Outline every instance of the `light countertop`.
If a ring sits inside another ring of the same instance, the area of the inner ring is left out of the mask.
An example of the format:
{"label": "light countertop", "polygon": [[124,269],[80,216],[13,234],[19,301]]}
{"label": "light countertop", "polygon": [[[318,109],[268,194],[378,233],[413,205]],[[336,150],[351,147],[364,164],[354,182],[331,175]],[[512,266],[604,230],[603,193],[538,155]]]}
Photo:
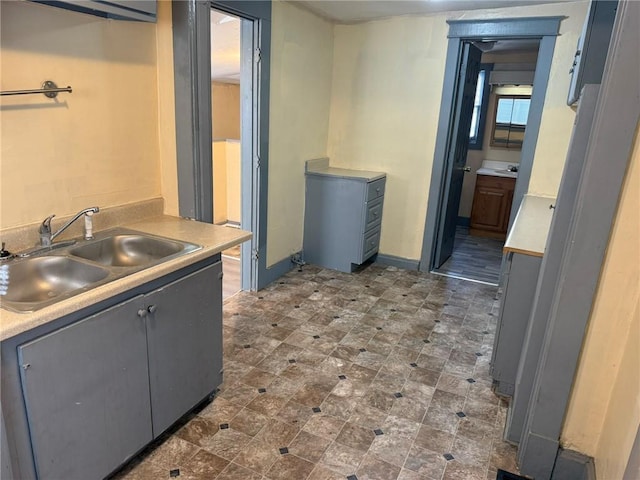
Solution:
{"label": "light countertop", "polygon": [[329,158],[321,158],[307,161],[305,167],[305,171],[307,174],[355,179],[360,179],[367,182],[371,182],[385,177],[387,173],[381,172],[348,169],[329,166]]}
{"label": "light countertop", "polygon": [[518,174],[517,171],[510,171],[508,167],[514,167],[518,168],[520,164],[512,163],[513,164],[498,161],[484,160],[480,168],[476,172],[477,175],[484,175],[500,177],[511,178],[517,178]]}
{"label": "light countertop", "polygon": [[204,248],[129,275],[33,312],[17,313],[0,308],[0,340],[4,340],[91,305],[188,266],[250,239],[252,233],[238,229],[219,226],[163,215],[135,222],[128,222],[117,226],[147,233],[198,244]]}
{"label": "light countertop", "polygon": [[543,256],[554,210],[549,205],[555,205],[556,199],[552,197],[525,195],[519,209],[504,246],[504,252],[512,252],[541,257]]}

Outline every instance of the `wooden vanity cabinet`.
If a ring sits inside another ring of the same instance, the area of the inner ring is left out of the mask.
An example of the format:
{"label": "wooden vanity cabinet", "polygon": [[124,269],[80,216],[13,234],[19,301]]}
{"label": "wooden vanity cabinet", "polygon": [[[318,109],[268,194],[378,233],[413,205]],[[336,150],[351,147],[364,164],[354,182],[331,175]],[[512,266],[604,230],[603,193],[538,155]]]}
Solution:
{"label": "wooden vanity cabinet", "polygon": [[219,255],[197,267],[190,267],[135,289],[127,298],[119,298],[116,303],[83,318],[74,319],[62,327],[19,343],[16,348],[21,388],[37,478],[47,479],[70,478],[103,478],[119,467],[215,390],[222,380],[222,269]]}
{"label": "wooden vanity cabinet", "polygon": [[487,175],[477,175],[470,224],[470,235],[482,236],[505,240],[507,233],[516,180],[515,178],[500,177]]}

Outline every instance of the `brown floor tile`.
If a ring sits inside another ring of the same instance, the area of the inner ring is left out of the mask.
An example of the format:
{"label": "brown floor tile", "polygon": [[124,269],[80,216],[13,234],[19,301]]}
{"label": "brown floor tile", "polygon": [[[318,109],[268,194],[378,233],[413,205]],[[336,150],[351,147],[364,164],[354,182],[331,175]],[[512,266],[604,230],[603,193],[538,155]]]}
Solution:
{"label": "brown floor tile", "polygon": [[296,479],[305,480],[314,468],[314,464],[303,459],[290,454],[285,454],[280,457],[273,465],[267,473],[267,477],[271,480],[287,480]]}
{"label": "brown floor tile", "polygon": [[230,428],[253,437],[268,423],[269,419],[268,417],[248,408],[243,408],[229,423]]}
{"label": "brown floor tile", "polygon": [[215,455],[204,450],[200,450],[196,455],[191,458],[186,467],[181,470],[181,476],[187,476],[203,480],[215,478],[226,468],[229,463],[229,461]]}
{"label": "brown floor tile", "polygon": [[265,474],[278,459],[280,455],[277,445],[272,444],[259,439],[255,439],[246,445],[235,459],[234,462],[241,466],[262,474]]}
{"label": "brown floor tile", "polygon": [[329,469],[342,474],[345,476],[355,474],[356,471],[366,452],[364,452],[335,442],[328,447],[320,461],[321,464]]}
{"label": "brown floor tile", "polygon": [[273,416],[285,406],[288,400],[285,397],[273,394],[268,391],[265,393],[261,393],[245,406],[249,409],[269,417]]}
{"label": "brown floor tile", "polygon": [[201,443],[202,447],[210,452],[215,454],[228,460],[233,460],[251,440],[251,437],[241,432],[236,431],[232,429],[223,429],[225,430],[220,430],[214,436],[202,440]]}
{"label": "brown floor tile", "polygon": [[300,431],[293,441],[291,441],[288,448],[291,453],[314,463],[318,462],[326,450],[332,442],[331,440],[317,436],[305,431]]}
{"label": "brown floor tile", "polygon": [[313,415],[307,422],[303,429],[308,432],[329,439],[334,440],[340,432],[345,422],[345,421],[333,416],[322,413],[318,413]]}
{"label": "brown floor tile", "polygon": [[375,437],[375,434],[372,429],[367,428],[348,422],[344,424],[344,425],[336,438],[336,442],[358,450],[367,451]]}
{"label": "brown floor tile", "polygon": [[204,441],[214,436],[219,431],[219,424],[214,423],[206,418],[196,416],[180,429],[176,434],[176,436],[192,444],[202,446]]}
{"label": "brown floor tile", "polygon": [[262,476],[259,474],[241,466],[235,463],[230,463],[220,475],[215,480],[261,480]]}
{"label": "brown floor tile", "polygon": [[329,469],[319,464],[317,464],[314,469],[310,475],[306,480],[345,480],[345,476],[339,473]]}
{"label": "brown floor tile", "polygon": [[420,478],[425,478],[440,479],[442,476],[447,462],[441,453],[429,450],[414,444],[410,451],[405,463],[404,467],[409,470],[415,472],[420,475]]}
{"label": "brown floor tile", "polygon": [[404,437],[387,434],[376,436],[370,448],[369,453],[380,459],[397,466],[402,467],[411,448],[412,443],[412,439]]}
{"label": "brown floor tile", "polygon": [[415,444],[425,449],[442,454],[450,452],[455,436],[454,434],[440,430],[432,428],[424,424],[420,429],[415,440]]}
{"label": "brown floor tile", "polygon": [[366,455],[362,461],[357,471],[357,476],[358,480],[396,480],[400,472],[401,468],[381,460],[371,455]]}
{"label": "brown floor tile", "polygon": [[170,469],[179,467],[186,463],[200,451],[200,448],[194,444],[186,441],[177,436],[169,437],[169,438],[156,448],[148,457],[150,461],[162,467]]}

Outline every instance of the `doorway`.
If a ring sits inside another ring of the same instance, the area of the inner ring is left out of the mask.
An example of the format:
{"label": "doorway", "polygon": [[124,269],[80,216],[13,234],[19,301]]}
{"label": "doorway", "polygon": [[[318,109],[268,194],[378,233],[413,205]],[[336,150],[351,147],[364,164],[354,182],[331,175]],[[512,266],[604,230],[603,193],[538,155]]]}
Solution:
{"label": "doorway", "polygon": [[[211,102],[212,126],[213,223],[230,228],[240,228],[242,224],[241,207],[242,200],[241,189],[241,81],[241,17],[222,12],[214,8],[211,12]],[[241,273],[243,264],[240,245],[222,251],[223,274],[223,299],[229,298],[242,290]]]}
{"label": "doorway", "polygon": [[241,289],[254,291],[262,288],[272,280],[266,265],[266,238],[269,102],[270,36],[271,2],[236,2],[232,0],[215,0],[209,3],[196,0],[172,2],[176,132],[179,210],[180,216],[210,223],[214,223],[214,201],[212,153],[211,52],[211,12],[213,8],[226,15],[239,17],[240,26],[240,182],[241,186],[240,227],[253,233],[252,239],[241,245]]}
{"label": "doorway", "polygon": [[[502,39],[497,41],[471,42],[470,48],[475,48],[479,63],[474,83],[473,99],[466,99],[470,105],[457,107],[456,116],[464,116],[460,122],[460,145],[455,145],[454,165],[447,197],[448,210],[443,222],[442,237],[438,238],[433,273],[493,285],[499,284],[502,260],[502,250],[506,238],[513,194],[517,182],[523,138],[526,130],[539,45],[539,39]],[[463,57],[460,71],[465,71]]]}
{"label": "doorway", "polygon": [[[468,70],[470,63],[477,61],[477,53],[471,47],[502,41],[533,40],[539,43],[534,76],[526,128],[522,142],[516,182],[511,193],[512,199],[510,211],[504,213],[501,219],[507,226],[511,225],[524,195],[528,189],[544,102],[555,44],[562,17],[538,17],[515,19],[449,21],[449,36],[442,97],[428,202],[420,266],[421,271],[438,273],[436,269],[444,264],[453,251],[460,208],[461,191],[467,155],[461,155],[461,145],[468,146],[471,121],[462,122],[461,110],[463,97],[469,97],[469,84],[473,78],[474,94],[477,77],[473,77]],[[464,106],[469,112],[469,101]]]}

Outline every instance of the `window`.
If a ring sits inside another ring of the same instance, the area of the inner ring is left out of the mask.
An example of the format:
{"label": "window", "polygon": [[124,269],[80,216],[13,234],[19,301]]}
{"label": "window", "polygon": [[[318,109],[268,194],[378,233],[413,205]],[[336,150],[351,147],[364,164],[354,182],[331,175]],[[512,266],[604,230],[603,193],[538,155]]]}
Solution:
{"label": "window", "polygon": [[515,149],[521,149],[528,117],[531,97],[524,95],[496,95],[496,111],[491,140],[491,146]]}
{"label": "window", "polygon": [[484,130],[490,90],[489,85],[489,74],[494,64],[481,64],[477,83],[469,137],[469,148],[480,150],[482,149]]}

